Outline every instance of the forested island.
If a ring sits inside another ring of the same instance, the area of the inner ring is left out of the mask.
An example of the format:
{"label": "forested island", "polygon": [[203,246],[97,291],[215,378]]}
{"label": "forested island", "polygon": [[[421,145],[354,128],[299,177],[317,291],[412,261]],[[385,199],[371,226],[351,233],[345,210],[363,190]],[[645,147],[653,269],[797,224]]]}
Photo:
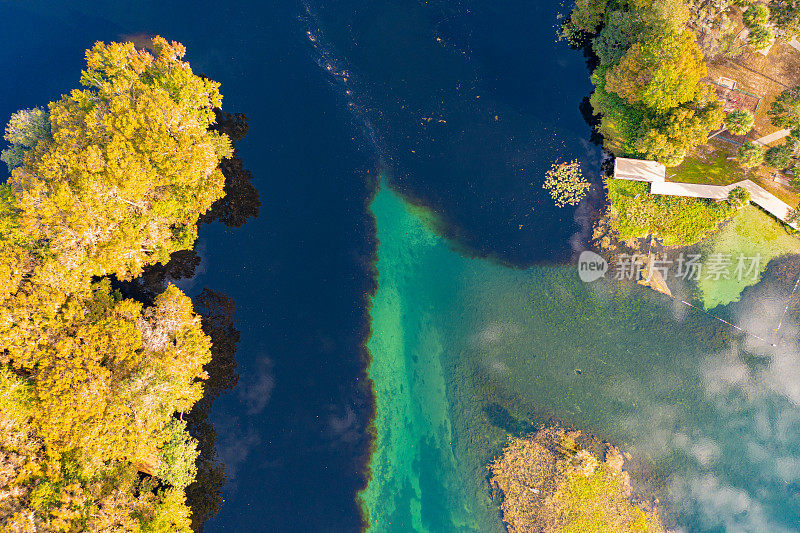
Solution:
{"label": "forested island", "polygon": [[[243,118],[222,115],[219,83],[193,73],[181,44],[156,37],[142,50],[129,43],[98,43],[86,53],[86,67],[79,77],[81,86],[45,107],[22,110],[13,114],[4,134],[9,146],[1,155],[12,174],[0,191],[0,532],[140,531],[145,532],[191,531],[219,506],[221,473],[213,458],[213,432],[206,420],[213,395],[235,382],[232,354],[239,336],[232,326],[233,305],[224,295],[205,290],[196,304],[205,311],[202,321],[188,296],[167,281],[178,271],[192,271],[199,260],[193,252],[200,217],[214,207],[204,218],[239,225],[258,207],[257,194],[248,198],[248,175],[233,156],[231,139],[247,132]],[[223,171],[241,185],[227,204],[218,202],[231,188]],[[195,439],[187,425],[209,435]],[[193,484],[200,477],[212,490]]]}

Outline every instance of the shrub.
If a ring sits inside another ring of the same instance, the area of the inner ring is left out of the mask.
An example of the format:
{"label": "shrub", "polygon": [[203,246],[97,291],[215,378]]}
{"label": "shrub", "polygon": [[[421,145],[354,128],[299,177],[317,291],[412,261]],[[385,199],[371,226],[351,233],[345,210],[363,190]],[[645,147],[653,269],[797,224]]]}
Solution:
{"label": "shrub", "polygon": [[791,225],[795,223],[800,222],[800,212],[796,209],[789,209],[785,218],[785,222]]}
{"label": "shrub", "polygon": [[734,211],[728,202],[716,202],[706,199],[649,194],[649,183],[614,179],[608,179],[607,184],[612,217],[611,224],[622,240],[645,237],[651,233],[662,241],[666,245],[688,245],[696,243],[717,230],[719,224],[734,215]]}
{"label": "shrub", "polygon": [[788,167],[792,164],[793,156],[791,148],[786,144],[771,147],[766,151],[764,161],[770,166],[777,169],[783,169]]}
{"label": "shrub", "polygon": [[761,164],[764,160],[766,148],[754,142],[749,142],[739,148],[737,158],[737,160],[742,167],[747,168],[755,167]]}
{"label": "shrub", "polygon": [[750,194],[747,190],[742,187],[736,187],[731,190],[728,197],[728,201],[730,205],[734,208],[738,209],[745,206],[749,203],[750,199]]}
{"label": "shrub", "polygon": [[767,21],[769,17],[769,10],[766,5],[759,3],[754,3],[747,8],[743,14],[743,21],[745,25],[751,28],[764,25]]}
{"label": "shrub", "polygon": [[575,441],[582,436],[577,432],[568,432],[562,428],[546,427],[525,438],[511,437],[501,456],[489,465],[490,483],[494,499],[499,500],[503,519],[510,533],[531,532],[573,532],[592,533],[607,532],[630,533],[663,533],[665,529],[657,512],[646,505],[639,506],[634,500],[629,476],[623,469],[625,457],[615,448],[610,446],[604,451],[605,459],[599,459]]}
{"label": "shrub", "polygon": [[735,135],[745,135],[753,128],[754,122],[754,116],[749,110],[743,109],[738,109],[729,113],[725,119],[725,123],[729,131]]}

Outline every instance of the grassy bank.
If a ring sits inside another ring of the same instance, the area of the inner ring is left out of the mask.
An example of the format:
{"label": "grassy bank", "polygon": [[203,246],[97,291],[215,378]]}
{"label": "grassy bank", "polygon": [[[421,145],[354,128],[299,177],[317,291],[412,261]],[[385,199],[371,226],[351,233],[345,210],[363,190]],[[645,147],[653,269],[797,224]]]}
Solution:
{"label": "grassy bank", "polygon": [[696,243],[716,231],[720,223],[732,217],[735,211],[727,201],[723,201],[649,194],[650,183],[611,179],[606,181],[611,209],[612,225],[623,240],[647,236],[651,233],[666,245],[688,245]]}

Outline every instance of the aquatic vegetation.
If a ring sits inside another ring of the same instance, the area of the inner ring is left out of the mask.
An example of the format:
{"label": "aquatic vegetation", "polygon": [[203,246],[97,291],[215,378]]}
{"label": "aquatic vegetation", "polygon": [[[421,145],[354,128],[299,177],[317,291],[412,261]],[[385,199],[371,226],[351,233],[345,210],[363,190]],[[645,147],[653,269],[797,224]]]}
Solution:
{"label": "aquatic vegetation", "polygon": [[623,180],[607,179],[607,185],[612,225],[622,239],[645,237],[652,234],[666,245],[687,245],[696,243],[716,231],[720,223],[730,218],[736,212],[727,201],[717,202],[711,200],[676,196],[654,195],[649,192],[649,183]]}
{"label": "aquatic vegetation", "polygon": [[617,448],[607,447],[604,460],[599,460],[592,454],[575,443],[581,433],[556,427],[546,427],[525,438],[511,437],[501,456],[489,465],[490,483],[502,510],[504,520],[510,533],[538,531],[544,533],[568,532],[583,533],[611,531],[617,532],[664,533],[658,514],[633,503],[629,474],[622,469],[624,458]]}
{"label": "aquatic vegetation", "polygon": [[[721,255],[732,258],[729,275],[716,279],[712,276],[701,276],[697,282],[700,298],[707,309],[737,301],[745,288],[755,284],[760,280],[762,274],[771,260],[787,254],[800,254],[800,239],[790,233],[772,217],[755,206],[749,205],[739,210],[730,221],[724,224],[719,232],[700,244],[703,256]],[[734,271],[739,257],[750,258],[757,258],[757,268],[755,272],[749,272],[739,277]]]}
{"label": "aquatic vegetation", "polygon": [[[799,427],[793,369],[797,366],[797,345],[747,347],[750,341],[729,326],[632,282],[582,282],[573,266],[540,266],[520,271],[484,259],[464,257],[430,228],[400,196],[385,188],[378,192],[371,205],[378,229],[378,288],[372,300],[369,374],[376,394],[375,438],[370,481],[359,497],[371,531],[503,532],[496,502],[491,501],[486,466],[500,455],[509,435],[526,437],[543,424],[577,428],[612,442],[633,456],[629,470],[670,511],[669,521],[694,532],[738,527],[745,530],[779,531],[800,519],[799,506],[781,490],[782,464],[800,448],[797,431],[781,432],[782,427]],[[734,309],[736,322],[762,336],[776,326],[786,300],[776,305],[753,288]],[[605,484],[574,484],[575,495],[602,489]],[[796,314],[789,314],[783,328],[796,328]],[[715,492],[732,495],[730,501],[714,499]]]}
{"label": "aquatic vegetation", "polygon": [[568,162],[554,163],[546,173],[543,188],[548,189],[555,203],[559,208],[568,205],[577,205],[585,196],[588,191],[591,187],[590,183],[584,179],[582,174],[580,164],[577,160]]}

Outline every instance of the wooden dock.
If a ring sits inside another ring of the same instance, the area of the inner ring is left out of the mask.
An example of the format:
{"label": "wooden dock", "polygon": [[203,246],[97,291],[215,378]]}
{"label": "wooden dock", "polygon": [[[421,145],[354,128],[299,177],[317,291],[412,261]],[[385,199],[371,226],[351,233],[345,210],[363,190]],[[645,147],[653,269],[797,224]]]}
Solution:
{"label": "wooden dock", "polygon": [[638,280],[638,283],[647,286],[660,293],[673,297],[671,291],[667,285],[660,271],[652,268],[655,258],[651,254],[641,269],[642,279]]}

